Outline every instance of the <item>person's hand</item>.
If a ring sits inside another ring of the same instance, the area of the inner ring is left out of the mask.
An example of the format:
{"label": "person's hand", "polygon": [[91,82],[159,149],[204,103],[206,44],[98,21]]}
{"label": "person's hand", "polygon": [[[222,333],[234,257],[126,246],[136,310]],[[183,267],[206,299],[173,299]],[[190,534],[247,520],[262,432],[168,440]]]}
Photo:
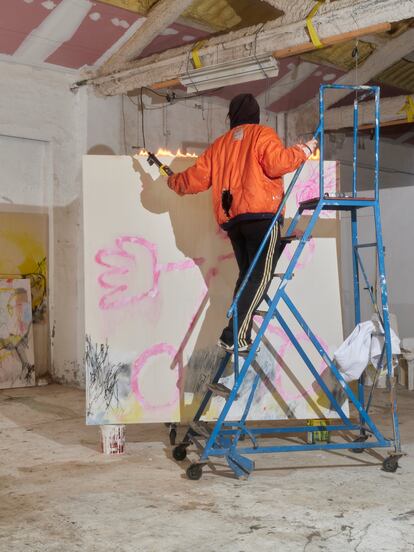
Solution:
{"label": "person's hand", "polygon": [[314,138],[303,144],[298,144],[305,153],[308,159],[312,154],[313,154],[316,149],[318,145],[318,141]]}
{"label": "person's hand", "polygon": [[307,142],[306,141],[306,146],[310,149],[312,154],[313,154],[317,147],[318,147],[318,143],[317,139],[314,138]]}

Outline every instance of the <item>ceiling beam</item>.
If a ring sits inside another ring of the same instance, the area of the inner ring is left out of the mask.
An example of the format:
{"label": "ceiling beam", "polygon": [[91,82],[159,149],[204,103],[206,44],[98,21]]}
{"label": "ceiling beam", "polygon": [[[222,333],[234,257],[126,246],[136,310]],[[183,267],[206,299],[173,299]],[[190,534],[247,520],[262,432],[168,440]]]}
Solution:
{"label": "ceiling beam", "polygon": [[147,46],[167,27],[179,18],[179,17],[194,0],[159,0],[152,8],[149,12],[145,21],[135,33],[100,67],[97,70],[96,74],[99,75],[107,74],[120,68],[127,62],[131,61],[138,57]]}
{"label": "ceiling beam", "polygon": [[[310,42],[304,20],[286,25],[282,23],[283,17],[259,26],[250,27],[211,38],[200,48],[199,53],[206,66],[250,56],[255,52],[259,54],[274,52],[276,43],[280,49]],[[398,21],[414,16],[414,0],[400,0],[397,9],[394,0],[337,0],[336,2],[323,4],[314,19],[314,24],[321,40],[343,33],[357,31],[377,24]],[[184,71],[189,58],[192,45],[172,49],[126,64],[121,71],[104,77],[86,80],[89,83],[93,83],[101,94],[106,95],[121,94],[140,87],[147,86],[160,81],[174,79]]]}
{"label": "ceiling beam", "polygon": [[33,30],[25,39],[16,51],[13,56],[26,63],[38,63],[43,62],[65,42],[69,41],[75,33],[90,10],[93,6],[93,2],[89,0],[64,0],[54,8],[38,27]]}
{"label": "ceiling beam", "polygon": [[[414,39],[414,29],[412,28],[395,38],[390,40],[383,46],[376,49],[358,69],[356,74],[354,69],[350,71],[335,81],[335,84],[348,84],[355,83],[357,78],[358,84],[365,84],[371,80],[381,72],[394,64],[407,54],[413,49]],[[299,108],[289,116],[290,137],[296,137],[312,133],[316,126],[319,115],[318,110],[318,98],[316,97],[311,100]],[[349,90],[330,90],[326,96],[325,105],[325,110],[334,104],[349,94]]]}
{"label": "ceiling beam", "polygon": [[[405,112],[399,113],[406,102],[406,96],[397,96],[390,98],[383,98],[381,102],[380,121],[382,125],[391,121],[396,125],[400,121],[406,121],[407,118]],[[353,105],[336,108],[328,110],[325,116],[325,130],[336,130],[353,127]],[[374,123],[375,115],[374,109],[375,105],[375,101],[359,102],[359,116],[358,118],[359,126],[367,128]]]}

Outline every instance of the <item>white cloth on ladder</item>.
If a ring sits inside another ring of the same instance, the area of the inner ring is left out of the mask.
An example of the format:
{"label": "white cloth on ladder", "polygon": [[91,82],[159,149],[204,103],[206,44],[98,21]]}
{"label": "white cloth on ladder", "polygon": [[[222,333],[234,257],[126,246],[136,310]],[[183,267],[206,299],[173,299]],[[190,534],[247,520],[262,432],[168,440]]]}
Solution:
{"label": "white cloth on ladder", "polygon": [[[359,323],[356,327],[334,354],[334,359],[342,375],[347,382],[359,379],[359,378],[370,362],[376,367],[378,363],[384,343],[384,337],[377,334],[381,331],[379,326],[372,321]],[[400,354],[400,341],[395,332],[391,328],[391,336],[392,354]]]}

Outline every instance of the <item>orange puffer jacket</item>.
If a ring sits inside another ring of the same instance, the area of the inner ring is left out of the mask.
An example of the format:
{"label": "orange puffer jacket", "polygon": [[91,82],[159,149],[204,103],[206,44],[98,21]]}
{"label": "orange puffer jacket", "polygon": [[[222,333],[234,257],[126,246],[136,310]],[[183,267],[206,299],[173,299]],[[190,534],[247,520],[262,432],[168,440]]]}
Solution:
{"label": "orange puffer jacket", "polygon": [[[282,176],[295,170],[306,160],[307,155],[299,145],[286,148],[274,130],[269,127],[256,124],[244,124],[236,127],[217,139],[197,160],[193,166],[168,178],[168,186],[180,195],[197,193],[213,187],[213,206],[216,218],[220,226],[226,229],[239,220],[269,218],[277,211],[283,197],[284,192]],[[233,197],[229,218],[224,211],[221,203],[222,191],[229,189]]]}

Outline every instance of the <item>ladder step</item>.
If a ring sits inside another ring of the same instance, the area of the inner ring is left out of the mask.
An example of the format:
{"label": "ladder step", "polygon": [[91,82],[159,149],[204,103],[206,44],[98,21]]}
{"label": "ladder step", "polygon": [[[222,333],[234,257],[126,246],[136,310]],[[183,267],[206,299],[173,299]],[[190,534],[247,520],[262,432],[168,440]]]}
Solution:
{"label": "ladder step", "polygon": [[[285,275],[285,273],[274,273],[273,276],[274,277],[282,279]],[[292,273],[291,278],[295,277],[294,276],[294,273]]]}
{"label": "ladder step", "polygon": [[371,242],[373,243],[360,244],[354,245],[354,248],[358,248],[373,247],[377,247],[377,243],[375,242]]}
{"label": "ladder step", "polygon": [[315,209],[320,200],[320,198],[313,198],[300,202],[299,204],[299,208],[300,210],[304,210]]}
{"label": "ladder step", "polygon": [[293,241],[298,239],[297,236],[293,235],[294,236],[287,236],[281,237],[281,242],[280,244],[281,252],[283,252],[286,246],[290,244]]}
{"label": "ladder step", "polygon": [[230,395],[231,391],[228,387],[223,384],[219,383],[212,383],[207,385],[208,389],[214,394],[222,397],[227,399]]}
{"label": "ladder step", "polygon": [[[322,210],[351,210],[355,208],[359,208],[368,206],[372,207],[375,202],[375,198],[363,197],[325,197],[322,198],[323,204]],[[300,212],[307,210],[314,210],[320,202],[320,198],[316,197],[299,203],[299,208]]]}
{"label": "ladder step", "polygon": [[204,437],[208,439],[210,436],[211,432],[210,430],[207,426],[207,424],[199,421],[192,421],[194,422],[190,422],[190,427],[193,432],[200,436]]}
{"label": "ladder step", "polygon": [[281,237],[281,242],[284,243],[291,243],[293,241],[298,239],[299,238],[295,235],[291,235],[289,236],[285,236]]}

